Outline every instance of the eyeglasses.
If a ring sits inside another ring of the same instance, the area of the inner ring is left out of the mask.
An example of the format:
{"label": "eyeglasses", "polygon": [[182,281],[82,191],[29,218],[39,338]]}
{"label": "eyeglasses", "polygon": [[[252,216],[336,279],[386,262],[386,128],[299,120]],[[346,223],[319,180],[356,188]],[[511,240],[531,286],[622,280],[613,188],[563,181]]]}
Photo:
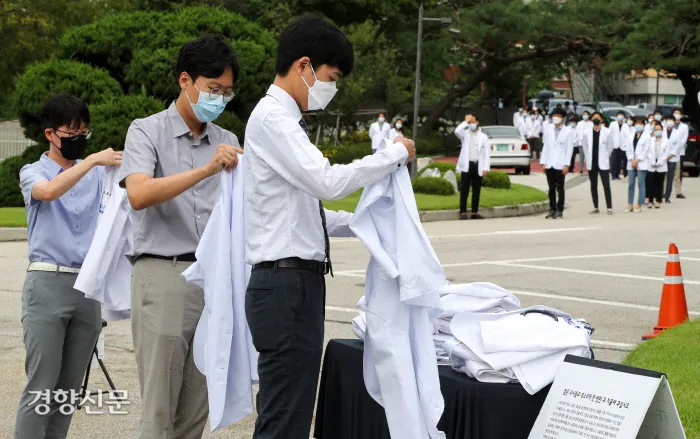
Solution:
{"label": "eyeglasses", "polygon": [[[235,93],[231,90],[231,91],[226,92],[221,88],[209,88],[206,84],[202,84],[209,90],[208,94],[211,99],[218,99],[219,97],[223,97],[223,101],[227,103],[231,101],[235,97]],[[194,86],[201,92],[201,91],[193,81]]]}
{"label": "eyeglasses", "polygon": [[68,135],[64,138],[67,138],[71,140],[78,140],[78,138],[82,136],[83,137],[87,140],[88,139],[92,136],[93,131],[91,129],[87,129],[82,131],[75,132],[77,131],[66,132],[58,129],[54,129],[55,132],[59,132],[63,134],[67,134]]}

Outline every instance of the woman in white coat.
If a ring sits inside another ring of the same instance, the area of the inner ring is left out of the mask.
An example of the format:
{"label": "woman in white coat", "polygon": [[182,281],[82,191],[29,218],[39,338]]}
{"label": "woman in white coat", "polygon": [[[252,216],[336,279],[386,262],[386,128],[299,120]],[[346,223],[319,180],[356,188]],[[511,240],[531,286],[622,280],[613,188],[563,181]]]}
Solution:
{"label": "woman in white coat", "polygon": [[657,208],[660,208],[663,196],[664,180],[668,169],[667,165],[668,147],[669,143],[663,132],[663,127],[661,123],[656,121],[654,128],[654,138],[650,140],[649,157],[649,163],[646,184],[648,195],[648,208],[652,209],[652,205]]}
{"label": "woman in white coat", "polygon": [[467,199],[471,185],[473,189],[471,207],[471,219],[484,219],[478,212],[483,175],[490,170],[490,148],[488,136],[478,130],[479,122],[475,115],[467,114],[464,121],[455,130],[455,134],[461,141],[461,150],[456,168],[461,174],[460,207],[460,219],[467,220]]}
{"label": "woman in white coat", "polygon": [[[625,150],[627,158],[627,168],[629,177],[628,190],[628,203],[627,212],[641,212],[641,207],[646,195],[646,177],[649,161],[649,150],[652,140],[650,134],[645,131],[645,124],[644,119],[639,118],[634,121],[633,131],[625,146]],[[633,207],[635,191],[635,180],[637,181],[638,191],[638,203]]]}
{"label": "woman in white coat", "polygon": [[405,137],[403,125],[403,120],[399,119],[394,123],[394,127],[390,130],[389,135],[389,140],[394,140],[394,138],[399,137]]}
{"label": "woman in white coat", "polygon": [[594,209],[589,213],[594,214],[599,214],[598,201],[598,176],[601,179],[604,190],[608,215],[612,213],[612,199],[610,185],[610,160],[614,147],[614,140],[611,134],[611,130],[603,126],[603,115],[599,112],[594,112],[591,118],[592,122],[592,128],[581,131],[583,138],[585,150],[585,157],[586,165],[589,171],[589,175],[591,194]]}

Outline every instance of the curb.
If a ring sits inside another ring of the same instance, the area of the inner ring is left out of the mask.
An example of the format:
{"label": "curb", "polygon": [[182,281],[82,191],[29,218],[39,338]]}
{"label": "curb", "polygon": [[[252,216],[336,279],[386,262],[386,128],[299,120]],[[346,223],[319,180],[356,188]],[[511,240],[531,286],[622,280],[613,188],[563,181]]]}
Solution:
{"label": "curb", "polygon": [[0,228],[0,242],[5,242],[26,241],[28,238],[28,233],[27,228]]}
{"label": "curb", "polygon": [[[486,219],[515,217],[532,215],[548,211],[548,200],[536,203],[531,203],[519,205],[501,206],[480,209],[479,213]],[[422,211],[418,213],[422,222],[433,222],[440,221],[459,220],[459,210],[446,210],[442,211]],[[0,242],[6,242],[27,241],[27,228],[0,228]],[[468,209],[469,214],[472,209]]]}
{"label": "curb", "polygon": [[[542,202],[522,204],[523,205],[500,206],[480,209],[479,213],[486,219],[515,217],[531,215],[547,212],[549,208],[549,201],[542,201]],[[425,211],[419,212],[421,222],[431,222],[440,221],[459,220],[459,210],[446,210],[442,211]],[[468,213],[470,214],[471,209],[468,209]]]}

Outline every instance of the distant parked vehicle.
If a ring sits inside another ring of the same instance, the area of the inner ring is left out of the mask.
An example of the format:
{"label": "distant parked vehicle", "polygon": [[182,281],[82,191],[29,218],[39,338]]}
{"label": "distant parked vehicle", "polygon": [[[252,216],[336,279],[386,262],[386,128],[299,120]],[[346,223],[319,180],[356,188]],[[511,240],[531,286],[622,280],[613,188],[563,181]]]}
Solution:
{"label": "distant parked vehicle", "polygon": [[515,168],[516,173],[530,174],[531,152],[528,144],[526,140],[515,127],[509,126],[485,126],[480,130],[488,136],[491,151],[490,158],[491,168]]}
{"label": "distant parked vehicle", "polygon": [[689,136],[687,144],[685,158],[683,164],[683,170],[687,172],[690,177],[696,177],[700,176],[700,151],[698,143],[700,134],[696,128],[692,123],[688,123],[689,127]]}

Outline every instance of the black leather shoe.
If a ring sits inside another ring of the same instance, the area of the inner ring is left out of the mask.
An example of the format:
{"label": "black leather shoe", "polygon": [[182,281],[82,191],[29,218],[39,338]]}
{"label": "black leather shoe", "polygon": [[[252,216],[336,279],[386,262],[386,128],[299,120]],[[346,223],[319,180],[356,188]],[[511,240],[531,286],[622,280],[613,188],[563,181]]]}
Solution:
{"label": "black leather shoe", "polygon": [[563,219],[563,212],[559,211],[557,211],[553,217],[555,219]]}
{"label": "black leather shoe", "polygon": [[686,198],[683,194],[679,194],[675,197],[678,199],[684,199]]}
{"label": "black leather shoe", "polygon": [[550,210],[548,214],[545,218],[547,219],[554,218],[554,217],[556,213],[554,210]]}
{"label": "black leather shoe", "polygon": [[460,213],[460,220],[467,220],[468,218],[468,214],[466,213]]}
{"label": "black leather shoe", "polygon": [[484,219],[484,217],[477,213],[475,213],[471,215],[471,219],[478,220]]}

